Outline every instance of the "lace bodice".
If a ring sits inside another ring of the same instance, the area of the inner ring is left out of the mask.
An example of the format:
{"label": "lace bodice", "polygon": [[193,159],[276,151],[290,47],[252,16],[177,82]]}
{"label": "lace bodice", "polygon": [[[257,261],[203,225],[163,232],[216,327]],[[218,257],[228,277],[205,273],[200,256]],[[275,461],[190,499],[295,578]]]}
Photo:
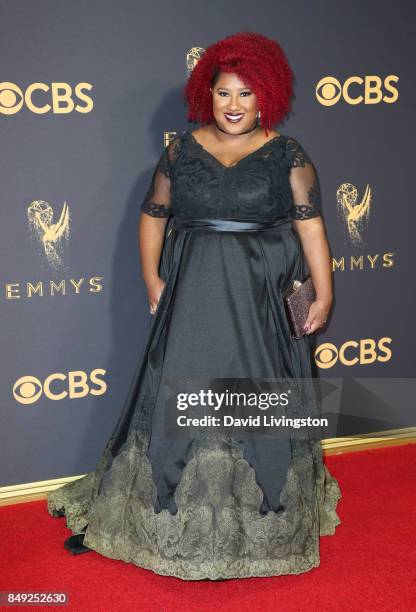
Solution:
{"label": "lace bodice", "polygon": [[288,217],[298,220],[306,220],[322,214],[320,186],[315,166],[302,146],[295,138],[281,134],[273,138],[231,166],[226,166],[203,147],[189,131],[182,131],[164,149],[157,163],[147,192],[141,206],[142,211],[154,217],[168,217],[174,214],[186,219],[203,217],[208,218],[229,218],[265,221]]}

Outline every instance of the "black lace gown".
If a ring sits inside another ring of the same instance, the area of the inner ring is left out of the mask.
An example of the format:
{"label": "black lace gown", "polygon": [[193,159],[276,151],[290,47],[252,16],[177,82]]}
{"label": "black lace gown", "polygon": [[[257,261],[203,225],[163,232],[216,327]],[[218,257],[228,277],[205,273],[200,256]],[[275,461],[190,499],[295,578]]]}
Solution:
{"label": "black lace gown", "polygon": [[[283,290],[292,280],[305,278],[305,257],[291,219],[306,220],[322,213],[318,178],[313,164],[298,140],[285,135],[276,136],[232,166],[225,166],[196,140],[191,132],[183,131],[163,150],[141,209],[145,215],[169,217],[159,273],[166,282],[121,415],[94,471],[47,494],[48,511],[53,517],[64,511],[67,524],[74,534],[85,533],[84,544],[103,555],[186,580],[235,578],[303,573],[319,565],[319,536],[333,534],[340,521],[335,509],[341,494],[338,483],[323,463],[320,439],[290,436],[270,440],[238,439],[219,434],[198,438],[169,437],[164,426],[166,381],[176,377],[249,378],[312,378],[314,334],[297,339],[291,338],[283,302]],[[175,227],[175,220],[187,221],[201,218],[264,222],[280,219],[282,224],[261,232],[203,231]],[[305,400],[302,411],[305,416],[316,413],[315,401]]]}

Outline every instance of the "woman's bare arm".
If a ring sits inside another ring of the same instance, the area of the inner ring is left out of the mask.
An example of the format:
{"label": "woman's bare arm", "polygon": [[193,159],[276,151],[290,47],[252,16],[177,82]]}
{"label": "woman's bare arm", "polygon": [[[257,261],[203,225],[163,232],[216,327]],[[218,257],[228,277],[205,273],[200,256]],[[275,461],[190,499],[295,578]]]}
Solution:
{"label": "woman's bare arm", "polygon": [[159,264],[163,248],[166,225],[172,212],[170,170],[169,145],[163,151],[156,166],[147,192],[141,205],[141,213],[138,224],[138,232],[139,252],[143,279],[146,285],[151,313],[155,313],[165,283],[159,276]]}
{"label": "woman's bare arm", "polygon": [[300,239],[305,257],[316,293],[316,299],[310,309],[306,323],[308,327],[307,333],[312,333],[324,325],[331,307],[333,299],[332,272],[330,250],[322,217],[318,216],[307,220],[294,220],[294,225]]}
{"label": "woman's bare arm", "polygon": [[138,230],[139,250],[142,273],[143,278],[146,284],[159,277],[158,270],[164,239],[165,229],[168,219],[162,218],[152,217],[142,212],[139,219]]}
{"label": "woman's bare arm", "polygon": [[159,276],[159,264],[163,246],[165,229],[168,219],[153,217],[143,212],[139,218],[138,230],[139,250],[143,280],[145,281],[148,296],[150,311],[153,315],[156,310],[165,283]]}

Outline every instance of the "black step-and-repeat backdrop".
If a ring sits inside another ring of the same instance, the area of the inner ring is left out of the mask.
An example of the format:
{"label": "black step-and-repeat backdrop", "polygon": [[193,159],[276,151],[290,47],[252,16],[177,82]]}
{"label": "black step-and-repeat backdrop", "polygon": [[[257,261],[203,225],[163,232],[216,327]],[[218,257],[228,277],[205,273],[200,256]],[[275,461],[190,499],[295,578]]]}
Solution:
{"label": "black step-and-repeat backdrop", "polygon": [[162,148],[176,132],[197,127],[188,123],[181,93],[191,68],[209,44],[240,30],[254,30],[280,41],[296,75],[296,95],[292,115],[278,130],[299,139],[313,160],[320,176],[326,225],[333,257],[335,302],[329,326],[317,336],[316,365],[320,376],[327,378],[327,393],[338,399],[336,437],[414,425],[414,263],[416,206],[414,200],[414,5],[409,1],[296,2],[240,0],[236,2],[95,0],[70,2],[51,0],[10,2],[2,1],[0,27],[1,71],[0,98],[1,162],[0,166],[2,322],[1,365],[1,486],[85,473],[93,468],[121,411],[133,373],[142,354],[152,319],[140,270],[137,231],[141,203]]}

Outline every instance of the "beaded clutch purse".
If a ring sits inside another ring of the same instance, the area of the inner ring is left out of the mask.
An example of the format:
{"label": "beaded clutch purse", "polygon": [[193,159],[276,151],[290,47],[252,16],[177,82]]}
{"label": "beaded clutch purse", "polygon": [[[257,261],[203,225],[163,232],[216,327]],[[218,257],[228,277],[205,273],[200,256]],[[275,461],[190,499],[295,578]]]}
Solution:
{"label": "beaded clutch purse", "polygon": [[304,281],[295,280],[287,291],[284,296],[284,301],[292,336],[294,338],[301,338],[305,333],[303,328],[307,318],[311,304],[316,299],[316,295],[311,276],[309,274]]}

